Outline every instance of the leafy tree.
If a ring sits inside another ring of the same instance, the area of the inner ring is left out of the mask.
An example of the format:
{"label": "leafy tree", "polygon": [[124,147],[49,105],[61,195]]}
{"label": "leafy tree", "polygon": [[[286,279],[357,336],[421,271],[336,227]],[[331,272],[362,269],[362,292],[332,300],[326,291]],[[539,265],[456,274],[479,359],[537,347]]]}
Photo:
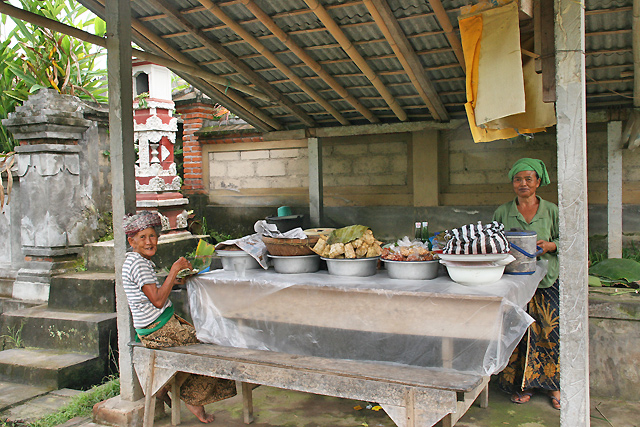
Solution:
{"label": "leafy tree", "polygon": [[[106,69],[99,68],[96,59],[104,54],[104,49],[46,28],[38,27],[11,17],[15,24],[6,41],[0,45],[0,54],[2,78],[0,82],[1,98],[0,119],[4,118],[32,93],[42,88],[52,88],[63,94],[75,95],[82,99],[106,103],[107,98]],[[106,24],[74,0],[19,0],[23,9],[101,36],[106,32]],[[8,132],[2,127],[0,144],[3,151],[10,151],[15,144]]]}

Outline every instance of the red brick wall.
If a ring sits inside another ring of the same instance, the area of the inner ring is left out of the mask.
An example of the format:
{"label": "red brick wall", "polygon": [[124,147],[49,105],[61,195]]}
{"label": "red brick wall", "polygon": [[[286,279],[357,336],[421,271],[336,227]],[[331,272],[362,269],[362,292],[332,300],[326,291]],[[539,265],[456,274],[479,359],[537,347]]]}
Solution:
{"label": "red brick wall", "polygon": [[217,144],[247,142],[260,142],[264,139],[259,135],[236,135],[230,134],[222,135],[218,138],[208,136],[206,140],[200,140],[196,133],[202,128],[204,120],[213,119],[214,106],[210,104],[198,102],[194,102],[187,105],[176,105],[176,113],[180,114],[183,120],[183,146],[184,180],[182,189],[185,194],[206,194],[206,190],[204,184],[204,180],[209,178],[202,176],[202,145],[207,144]]}
{"label": "red brick wall", "polygon": [[201,145],[195,133],[201,129],[204,120],[212,118],[214,109],[212,105],[208,105],[203,103],[194,103],[189,105],[176,106],[176,112],[181,115],[183,122],[183,150],[184,172],[184,181],[182,187],[183,192],[187,194],[200,194],[205,193],[205,189],[202,174],[202,152]]}

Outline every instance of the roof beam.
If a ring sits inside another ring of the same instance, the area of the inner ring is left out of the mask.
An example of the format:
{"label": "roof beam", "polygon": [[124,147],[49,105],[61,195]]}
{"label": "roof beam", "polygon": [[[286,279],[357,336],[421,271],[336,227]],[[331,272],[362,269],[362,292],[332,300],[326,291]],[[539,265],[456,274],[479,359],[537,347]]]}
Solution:
{"label": "roof beam", "polygon": [[[53,30],[107,49],[107,39],[65,24],[25,10],[13,6],[4,2],[0,2],[0,12],[26,22]],[[145,60],[150,61],[162,66],[187,73],[213,83],[222,84],[227,84],[232,88],[268,102],[270,98],[266,97],[264,93],[258,91],[248,86],[203,70],[201,68],[185,64],[151,53],[136,49],[132,49],[133,56]]]}
{"label": "roof beam", "polygon": [[371,15],[388,42],[414,86],[420,96],[436,121],[446,121],[449,119],[447,111],[442,103],[434,86],[426,74],[425,69],[415,51],[407,39],[404,32],[397,21],[386,0],[363,0]]}
{"label": "roof beam", "polygon": [[316,0],[304,0],[305,2],[340,45],[347,54],[367,77],[382,96],[385,101],[401,121],[406,121],[408,118],[406,113],[398,103],[376,74],[371,68],[349,40],[338,25],[331,17],[323,6]]}
{"label": "roof beam", "polygon": [[443,29],[446,37],[453,50],[456,57],[464,73],[466,68],[461,42],[455,33],[449,17],[440,0],[428,0],[429,4],[435,15],[438,22]]}
{"label": "roof beam", "polygon": [[171,4],[164,0],[152,0],[150,3],[156,6],[171,18],[177,21],[193,36],[202,44],[212,50],[215,54],[224,59],[244,77],[256,85],[262,91],[270,96],[284,107],[288,109],[303,123],[308,126],[314,125],[312,118],[307,115],[304,111],[289,100],[243,62],[225,48],[219,43],[211,39],[195,27],[180,14]]}
{"label": "roof beam", "polygon": [[[349,121],[333,106],[309,86],[296,74],[277,58],[277,56],[270,51],[259,41],[239,24],[232,19],[215,4],[209,0],[200,0],[200,2],[206,9],[223,22],[246,42],[250,44],[255,50],[264,55],[264,57],[274,65],[294,83],[308,95],[317,102],[339,122],[343,125],[348,125]],[[313,126],[314,124],[304,122],[308,126]]]}
{"label": "roof beam", "polygon": [[444,123],[429,121],[398,123],[371,124],[334,127],[329,127],[315,128],[286,131],[270,132],[263,134],[263,141],[269,141],[299,139],[303,139],[311,136],[320,138],[350,136],[357,135],[368,135],[415,132],[426,130],[441,130],[456,129],[466,123],[465,119],[459,119]]}
{"label": "roof beam", "polygon": [[[207,82],[198,78],[197,80],[210,90],[204,90],[205,93],[215,99],[219,100],[232,110],[260,129],[267,131],[271,128],[278,130],[283,126],[276,120],[251,104],[245,99],[233,91],[226,91],[225,86],[220,85]],[[191,61],[135,19],[131,18],[132,27],[134,31],[138,33],[138,38],[143,39],[142,44],[151,45],[159,53],[168,56],[187,65],[198,66]],[[99,16],[105,17],[105,5],[101,2],[107,0],[82,0],[83,4]]]}
{"label": "roof beam", "polygon": [[315,60],[302,48],[295,43],[290,36],[281,29],[270,16],[265,13],[253,0],[242,0],[242,2],[257,18],[260,22],[264,25],[292,52],[319,76],[323,81],[366,118],[372,123],[376,123],[380,121],[373,113],[364,106],[339,83],[334,77],[324,70],[320,64]]}

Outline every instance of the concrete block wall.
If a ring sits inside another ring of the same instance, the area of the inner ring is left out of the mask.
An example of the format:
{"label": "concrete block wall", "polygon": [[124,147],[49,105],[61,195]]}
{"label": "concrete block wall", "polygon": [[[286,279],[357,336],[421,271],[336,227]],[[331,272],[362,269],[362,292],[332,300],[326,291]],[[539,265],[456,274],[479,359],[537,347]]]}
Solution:
{"label": "concrete block wall", "polygon": [[[507,179],[507,173],[515,161],[522,157],[538,158],[544,161],[548,169],[552,185],[540,189],[539,195],[552,201],[557,202],[557,157],[557,150],[555,128],[551,128],[546,132],[539,133],[529,136],[522,136],[509,140],[486,143],[474,143],[466,125],[455,130],[443,132],[443,143],[449,155],[447,177],[446,181],[441,184],[441,192],[446,193],[462,192],[463,187],[469,190],[484,193],[484,198],[475,197],[473,202],[486,205],[503,203],[505,195],[513,194]],[[603,123],[588,124],[587,141],[589,204],[607,204],[607,198],[607,125]],[[630,150],[626,149],[622,151],[623,163],[623,204],[640,204],[640,150]],[[456,203],[443,203],[447,205]]]}
{"label": "concrete block wall", "polygon": [[[296,188],[308,188],[308,159],[307,148],[303,146],[291,148],[287,146],[267,149],[241,150],[232,145],[223,148],[231,151],[214,151],[209,153],[209,190],[226,190]],[[407,142],[386,143],[379,141],[348,144],[332,143],[323,147],[324,187],[399,185],[407,185],[408,178],[407,155]]]}

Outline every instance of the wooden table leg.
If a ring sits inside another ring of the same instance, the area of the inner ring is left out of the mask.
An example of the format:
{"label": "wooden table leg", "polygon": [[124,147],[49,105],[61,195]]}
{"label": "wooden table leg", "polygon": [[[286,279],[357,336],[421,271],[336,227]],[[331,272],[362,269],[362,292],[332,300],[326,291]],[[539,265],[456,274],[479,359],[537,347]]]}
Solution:
{"label": "wooden table leg", "polygon": [[481,392],[479,396],[479,406],[482,408],[488,408],[489,404],[489,384],[487,383],[485,387]]}
{"label": "wooden table leg", "polygon": [[143,423],[143,427],[152,427],[154,422],[155,410],[155,403],[156,397],[153,393],[153,388],[155,365],[156,353],[155,351],[151,351],[149,359],[148,372],[147,381],[145,385],[145,402]]}
{"label": "wooden table leg", "polygon": [[171,382],[171,396],[172,400],[171,417],[171,424],[175,426],[181,424],[181,415],[180,384],[176,374]]}
{"label": "wooden table leg", "polygon": [[252,399],[252,384],[243,382],[241,384],[241,388],[243,403],[243,408],[244,424],[250,424],[254,421]]}

